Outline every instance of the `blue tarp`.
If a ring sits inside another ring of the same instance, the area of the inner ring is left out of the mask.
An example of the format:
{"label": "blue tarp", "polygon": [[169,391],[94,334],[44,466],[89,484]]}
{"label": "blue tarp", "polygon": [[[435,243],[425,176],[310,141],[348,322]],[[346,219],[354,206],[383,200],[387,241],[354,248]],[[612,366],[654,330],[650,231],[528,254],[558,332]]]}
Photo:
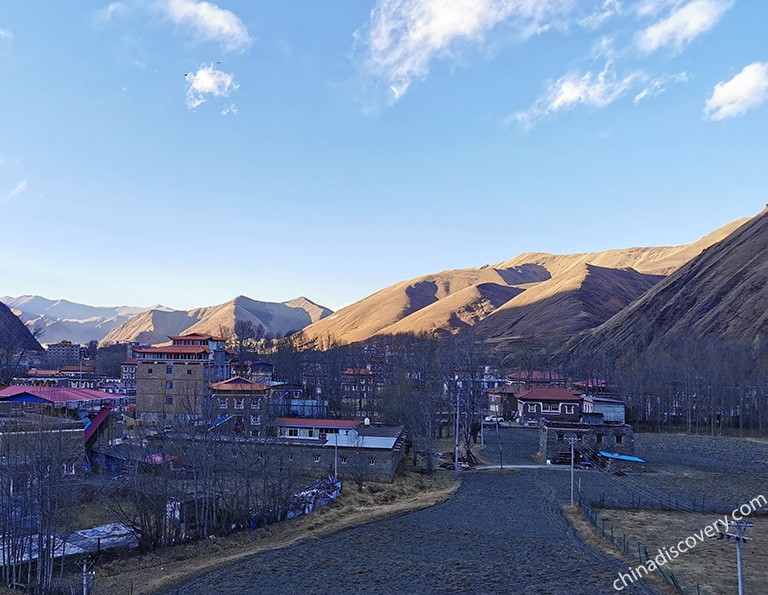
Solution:
{"label": "blue tarp", "polygon": [[600,451],[599,454],[606,458],[625,461],[632,462],[641,463],[645,463],[646,461],[637,457],[629,455],[624,455],[614,454],[604,451]]}

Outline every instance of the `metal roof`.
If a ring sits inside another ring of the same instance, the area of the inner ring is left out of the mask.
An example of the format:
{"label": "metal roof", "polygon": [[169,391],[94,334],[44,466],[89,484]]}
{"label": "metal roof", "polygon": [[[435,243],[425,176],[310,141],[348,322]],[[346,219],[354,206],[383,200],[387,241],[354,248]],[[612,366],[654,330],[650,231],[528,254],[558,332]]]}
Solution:
{"label": "metal roof", "polygon": [[107,400],[113,401],[119,399],[134,398],[121,395],[83,388],[26,386],[13,385],[0,391],[0,401],[22,401],[39,402],[40,400],[51,403],[62,403]]}

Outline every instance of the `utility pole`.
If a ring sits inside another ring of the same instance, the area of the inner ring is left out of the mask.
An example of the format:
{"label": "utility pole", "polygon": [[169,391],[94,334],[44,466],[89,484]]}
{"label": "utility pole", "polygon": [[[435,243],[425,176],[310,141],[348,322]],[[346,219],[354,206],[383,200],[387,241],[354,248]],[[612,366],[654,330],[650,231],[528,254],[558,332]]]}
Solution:
{"label": "utility pole", "polygon": [[570,485],[570,502],[572,506],[574,503],[574,445],[576,441],[575,437],[572,436],[568,438],[571,448],[571,454]]}
{"label": "utility pole", "polygon": [[[744,595],[743,572],[742,542],[748,542],[753,540],[741,532],[747,529],[754,527],[754,523],[746,521],[732,521],[725,523],[722,521],[718,521],[718,525],[722,526],[725,529],[719,533],[718,539],[733,539],[736,541],[737,557],[738,594],[739,595]],[[736,534],[726,532],[728,527],[735,527]]]}
{"label": "utility pole", "polygon": [[335,439],[334,452],[334,479],[337,480],[338,478],[338,429],[334,435]]}
{"label": "utility pole", "polygon": [[502,449],[500,441],[499,426],[499,422],[498,417],[497,415],[495,424],[496,428],[496,433],[499,456],[499,458],[500,468],[503,469],[503,464]]}
{"label": "utility pole", "polygon": [[459,472],[459,414],[460,416],[459,407],[459,397],[457,393],[456,398],[455,425],[455,447],[454,451],[455,467],[455,472],[458,476]]}
{"label": "utility pole", "polygon": [[92,559],[86,558],[78,564],[82,571],[82,581],[83,595],[89,595],[93,586],[95,578],[95,571],[91,570],[94,563]]}

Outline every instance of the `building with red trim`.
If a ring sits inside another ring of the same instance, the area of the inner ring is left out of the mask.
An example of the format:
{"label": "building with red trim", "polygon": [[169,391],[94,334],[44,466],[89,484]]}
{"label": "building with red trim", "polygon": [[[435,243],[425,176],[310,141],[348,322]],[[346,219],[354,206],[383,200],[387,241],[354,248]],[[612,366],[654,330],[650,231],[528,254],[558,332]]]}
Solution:
{"label": "building with red trim", "polygon": [[201,333],[190,333],[185,335],[169,337],[171,345],[133,348],[136,361],[136,400],[138,417],[143,420],[167,425],[180,420],[209,419],[216,415],[212,400],[212,385],[225,380],[229,375],[228,357],[225,338]]}

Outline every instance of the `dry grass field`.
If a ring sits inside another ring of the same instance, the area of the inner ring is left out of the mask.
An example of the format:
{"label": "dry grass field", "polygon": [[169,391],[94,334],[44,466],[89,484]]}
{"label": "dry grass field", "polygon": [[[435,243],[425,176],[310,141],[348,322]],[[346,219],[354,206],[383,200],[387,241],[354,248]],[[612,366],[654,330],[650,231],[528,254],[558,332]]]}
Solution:
{"label": "dry grass field", "polygon": [[450,497],[459,486],[452,475],[443,473],[429,476],[411,472],[398,474],[393,484],[367,483],[361,492],[350,484],[334,504],[315,513],[253,532],[245,532],[226,538],[166,548],[146,555],[119,559],[99,566],[95,594],[131,593],[137,595],[171,588],[180,580],[188,581],[198,576],[233,564],[260,553],[327,536],[342,530],[429,507]]}
{"label": "dry grass field", "polygon": [[[675,546],[682,540],[699,532],[719,518],[717,515],[665,511],[595,509],[600,518],[613,527],[616,534],[625,533],[630,540],[642,542],[652,558],[659,549]],[[670,570],[687,585],[695,590],[697,583],[701,594],[718,595],[737,592],[736,563],[736,546],[734,542],[705,537],[703,542],[699,541],[696,546],[663,566],[664,571]],[[745,566],[745,591],[749,593],[767,593],[768,589],[768,522],[764,516],[750,519],[756,524],[747,534],[755,539],[743,545],[743,554]],[[580,511],[567,511],[566,516],[585,541],[633,567],[639,564],[637,558],[629,559],[597,531]],[[663,581],[657,579],[653,581],[656,588],[663,586]]]}

